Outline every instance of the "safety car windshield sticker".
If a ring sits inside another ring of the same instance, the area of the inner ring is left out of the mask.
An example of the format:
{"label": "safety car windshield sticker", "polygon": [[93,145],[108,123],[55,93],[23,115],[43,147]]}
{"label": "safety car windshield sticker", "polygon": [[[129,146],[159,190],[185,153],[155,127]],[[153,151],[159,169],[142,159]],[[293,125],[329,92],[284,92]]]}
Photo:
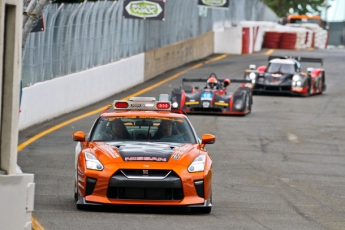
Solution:
{"label": "safety car windshield sticker", "polygon": [[175,149],[175,150],[172,154],[172,158],[176,160],[177,160],[184,154],[190,151],[190,150],[194,147],[188,144],[185,144],[181,146],[180,147]]}

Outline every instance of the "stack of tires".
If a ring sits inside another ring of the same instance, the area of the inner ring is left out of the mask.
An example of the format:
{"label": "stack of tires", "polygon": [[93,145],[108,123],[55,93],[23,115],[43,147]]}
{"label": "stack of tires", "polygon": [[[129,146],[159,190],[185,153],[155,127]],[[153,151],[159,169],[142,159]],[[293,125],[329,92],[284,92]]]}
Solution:
{"label": "stack of tires", "polygon": [[297,34],[294,32],[283,32],[285,33],[281,33],[281,38],[279,44],[279,48],[282,49],[294,49],[296,48]]}
{"label": "stack of tires", "polygon": [[274,31],[266,31],[264,38],[263,47],[263,48],[278,49],[280,45],[281,33],[282,32]]}

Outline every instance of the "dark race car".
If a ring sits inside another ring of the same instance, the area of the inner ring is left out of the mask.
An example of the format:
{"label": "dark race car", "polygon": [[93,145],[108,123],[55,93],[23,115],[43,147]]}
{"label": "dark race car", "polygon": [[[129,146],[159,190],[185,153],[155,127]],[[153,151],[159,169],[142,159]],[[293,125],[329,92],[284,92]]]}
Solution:
{"label": "dark race car", "polygon": [[[172,107],[181,109],[187,113],[209,113],[214,114],[237,115],[245,115],[251,112],[251,107],[253,102],[252,97],[251,80],[233,79],[218,79],[215,74],[211,74],[209,78],[188,79],[183,77],[182,82],[182,87],[173,89],[171,93]],[[227,89],[231,83],[241,83],[243,84],[232,92],[228,92]],[[205,82],[207,83],[205,87]]]}
{"label": "dark race car", "polygon": [[285,94],[307,96],[314,94],[322,94],[326,89],[325,72],[323,68],[317,68],[311,67],[307,68],[305,72],[302,69],[300,62],[319,63],[323,66],[323,59],[319,58],[297,57],[291,57],[269,56],[269,62],[267,66],[259,66],[257,69],[255,65],[250,65],[248,70],[245,71],[244,78],[253,82],[253,94],[267,93],[280,94]]}

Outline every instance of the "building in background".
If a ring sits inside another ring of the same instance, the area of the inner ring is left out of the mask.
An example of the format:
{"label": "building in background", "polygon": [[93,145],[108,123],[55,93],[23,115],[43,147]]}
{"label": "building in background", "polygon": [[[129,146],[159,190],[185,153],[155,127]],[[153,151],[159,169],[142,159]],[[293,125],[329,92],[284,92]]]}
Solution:
{"label": "building in background", "polygon": [[344,46],[345,44],[345,1],[343,0],[328,0],[328,2],[331,6],[326,11],[326,9],[321,12],[321,17],[326,25],[327,26],[328,25],[329,36],[329,40],[328,44],[334,46]]}

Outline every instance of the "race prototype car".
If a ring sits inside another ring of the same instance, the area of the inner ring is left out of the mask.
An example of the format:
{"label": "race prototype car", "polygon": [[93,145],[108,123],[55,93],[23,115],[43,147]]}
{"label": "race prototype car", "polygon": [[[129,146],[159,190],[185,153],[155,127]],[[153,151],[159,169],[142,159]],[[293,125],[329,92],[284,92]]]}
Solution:
{"label": "race prototype car", "polygon": [[212,206],[212,161],[205,147],[206,144],[213,144],[216,137],[210,134],[204,134],[200,140],[188,118],[181,110],[172,110],[169,95],[165,93],[158,101],[153,97],[136,97],[129,100],[115,100],[113,106],[115,111],[105,111],[95,121],[88,135],[81,131],[73,133],[73,140],[78,142],[75,151],[75,167],[76,171],[75,178],[75,200],[78,210],[87,206],[108,205],[145,205],[190,207],[193,212],[202,213],[210,213]]}
{"label": "race prototype car", "polygon": [[[251,112],[252,102],[253,104],[252,93],[251,80],[233,79],[218,79],[215,74],[211,74],[207,79],[200,78],[196,79],[184,78],[182,80],[182,87],[173,89],[171,93],[171,100],[173,108],[178,108],[187,113],[208,114],[241,115],[245,115]],[[227,89],[231,83],[242,83],[242,85],[234,90],[234,92],[228,92]]]}
{"label": "race prototype car", "polygon": [[304,73],[300,62],[318,63],[323,64],[323,60],[320,58],[298,57],[269,56],[269,62],[267,66],[259,66],[257,69],[255,65],[250,65],[248,70],[245,71],[244,78],[252,81],[254,87],[253,90],[253,94],[267,93],[296,95],[307,96],[314,94],[322,94],[326,89],[325,71],[321,68],[308,67]]}

